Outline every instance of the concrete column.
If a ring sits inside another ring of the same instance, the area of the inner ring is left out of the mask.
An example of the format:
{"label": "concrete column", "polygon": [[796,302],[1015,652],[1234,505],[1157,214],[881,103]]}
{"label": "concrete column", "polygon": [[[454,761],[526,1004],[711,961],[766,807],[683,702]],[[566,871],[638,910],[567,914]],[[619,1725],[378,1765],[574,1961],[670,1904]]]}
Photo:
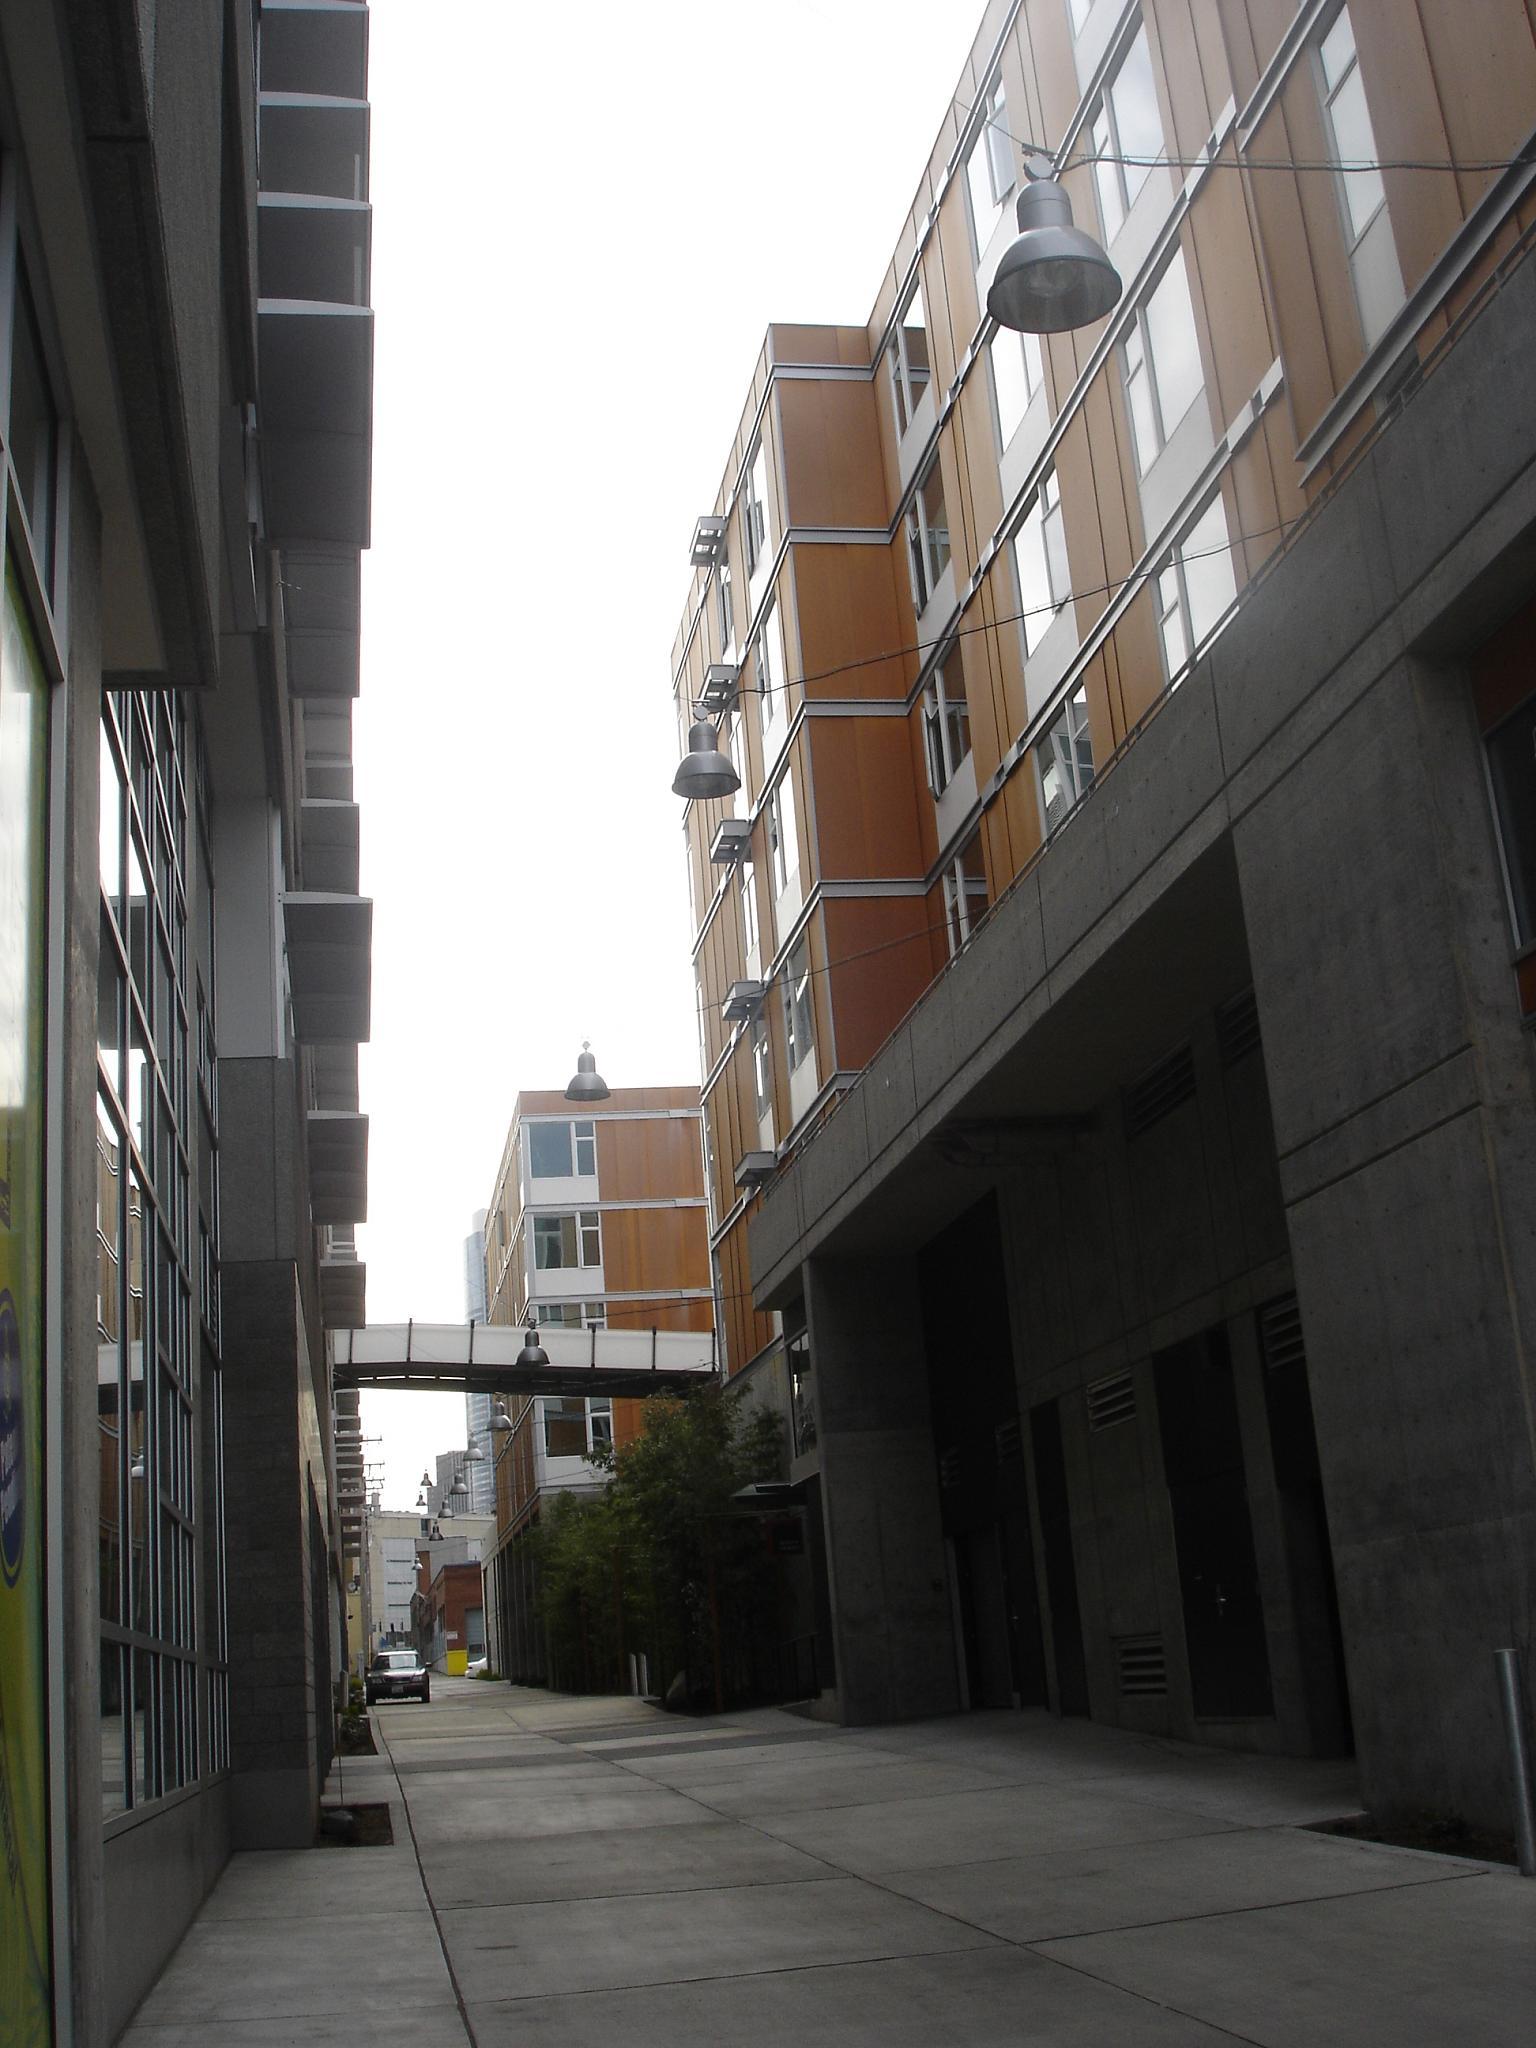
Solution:
{"label": "concrete column", "polygon": [[1477,739],[1463,678],[1404,659],[1388,669],[1238,823],[1236,843],[1333,1546],[1364,1800],[1376,1809],[1415,1805],[1507,1825],[1508,1797],[1491,1651],[1503,1642],[1528,1645],[1536,1588],[1530,1334],[1536,1323],[1536,1130],[1529,1049],[1521,1031],[1509,962],[1511,945]]}
{"label": "concrete column", "polygon": [[814,1259],[804,1267],[805,1295],[815,1387],[839,1715],[846,1724],[875,1723],[956,1711],[960,1702],[918,1292],[912,1262],[872,1259]]}

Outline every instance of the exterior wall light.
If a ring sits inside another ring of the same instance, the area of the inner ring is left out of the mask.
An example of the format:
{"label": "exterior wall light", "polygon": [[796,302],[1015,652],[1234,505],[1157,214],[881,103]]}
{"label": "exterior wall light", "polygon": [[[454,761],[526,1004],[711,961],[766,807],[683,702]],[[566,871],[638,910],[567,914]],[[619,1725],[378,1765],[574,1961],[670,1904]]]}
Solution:
{"label": "exterior wall light", "polygon": [[566,1100],[574,1102],[594,1102],[608,1099],[611,1091],[596,1069],[595,1056],[591,1054],[588,1041],[583,1041],[582,1050],[578,1057],[576,1072],[564,1091]]}
{"label": "exterior wall light", "polygon": [[1001,257],[987,294],[987,310],[1000,326],[1021,332],[1054,333],[1083,327],[1105,316],[1118,303],[1123,287],[1119,273],[1094,238],[1074,225],[1070,200],[1054,176],[1050,158],[1032,153],[1024,161],[1025,179],[1016,204],[1018,235]]}
{"label": "exterior wall light", "polygon": [[688,749],[673,779],[672,786],[674,793],[688,800],[706,800],[734,794],[741,786],[740,776],[728,758],[720,753],[716,729],[699,704],[695,706],[695,720],[689,730]]}

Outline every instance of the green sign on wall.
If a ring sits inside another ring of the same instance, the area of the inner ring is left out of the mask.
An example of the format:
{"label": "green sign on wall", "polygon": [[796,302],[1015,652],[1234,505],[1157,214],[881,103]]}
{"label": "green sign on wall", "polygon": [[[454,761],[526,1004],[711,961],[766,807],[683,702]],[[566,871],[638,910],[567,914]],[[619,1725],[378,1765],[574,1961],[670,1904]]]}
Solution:
{"label": "green sign on wall", "polygon": [[51,2023],[43,1537],[43,1126],[45,959],[47,685],[14,573],[8,564],[0,655],[0,2048],[49,2048]]}

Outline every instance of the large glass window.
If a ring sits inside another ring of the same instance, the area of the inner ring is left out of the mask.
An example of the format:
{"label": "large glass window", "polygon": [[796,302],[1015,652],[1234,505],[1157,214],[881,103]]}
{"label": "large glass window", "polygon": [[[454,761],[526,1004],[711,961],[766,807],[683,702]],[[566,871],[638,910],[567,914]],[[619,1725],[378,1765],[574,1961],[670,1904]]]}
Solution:
{"label": "large glass window", "polygon": [[976,923],[988,908],[989,896],[984,857],[979,832],[974,832],[967,840],[944,872],[944,894],[949,951],[952,957],[966,943]]}
{"label": "large glass window", "polygon": [[534,1261],[537,1270],[601,1266],[601,1248],[599,1214],[595,1211],[535,1216],[533,1222]]}
{"label": "large glass window", "polygon": [[951,640],[935,666],[924,691],[924,734],[930,789],[935,797],[940,796],[972,748],[963,672],[957,645]]}
{"label": "large glass window", "polygon": [[1147,35],[1144,26],[1139,28],[1094,112],[1090,126],[1091,147],[1097,158],[1094,169],[1105,242],[1113,240],[1146,182],[1152,163],[1163,154],[1164,140]]}
{"label": "large glass window", "polygon": [[1123,367],[1139,468],[1144,475],[1203,389],[1204,377],[1182,249],[1177,250],[1139,309],[1123,343]]}
{"label": "large glass window", "polygon": [[1028,654],[1032,654],[1048,632],[1070,592],[1065,537],[1058,486],[1054,468],[1043,476],[1030,507],[1012,542],[1020,595],[1021,620]]}
{"label": "large glass window", "polygon": [[749,581],[753,578],[771,551],[771,527],[769,515],[766,452],[760,439],[755,448],[746,473],[742,503],[742,523]]}
{"label": "large glass window", "polygon": [[915,284],[898,318],[888,355],[898,433],[904,434],[927,387],[930,372],[924,302],[920,284]]}
{"label": "large glass window", "polygon": [[735,645],[735,629],[730,565],[722,552],[714,583],[716,615],[716,627],[719,658],[728,662]]}
{"label": "large glass window", "polygon": [[1376,162],[1378,152],[1362,82],[1348,7],[1343,7],[1319,45],[1326,113],[1336,161],[1363,167],[1339,172],[1338,181],[1351,248],[1357,244],[1386,200],[1385,184]]}
{"label": "large glass window", "polygon": [[528,1148],[530,1179],[537,1179],[595,1175],[596,1171],[595,1127],[591,1119],[528,1122],[524,1127]]}
{"label": "large glass window", "polygon": [[[102,1801],[106,1817],[164,1795],[227,1763],[226,1613],[222,1585],[222,1461],[218,1361],[218,1152],[210,868],[195,737],[176,695],[108,694],[102,716],[101,941],[98,982],[97,1335],[102,1615]],[[216,1584],[201,1583],[205,1559]]]}
{"label": "large glass window", "polygon": [[764,766],[768,766],[787,722],[786,668],[782,624],[776,597],[766,606],[755,644],[755,674],[758,691]]}
{"label": "large glass window", "polygon": [[1486,743],[1488,763],[1517,939],[1522,948],[1536,940],[1536,695],[1532,696],[1488,735]]}
{"label": "large glass window", "polygon": [[792,774],[786,770],[771,795],[766,814],[769,847],[775,894],[781,894],[798,871],[798,846]]}
{"label": "large glass window", "polygon": [[789,1071],[794,1073],[814,1050],[814,1018],[808,945],[803,935],[790,953],[784,972],[783,993],[787,1054]]}
{"label": "large glass window", "polygon": [[741,863],[739,884],[744,948],[749,955],[757,951],[760,938],[754,865],[749,859]]}
{"label": "large glass window", "polygon": [[914,605],[919,614],[924,610],[950,561],[949,533],[940,466],[936,456],[921,479],[906,514],[906,529]]}
{"label": "large glass window", "polygon": [[985,96],[985,118],[967,159],[966,168],[977,260],[987,248],[1000,220],[1004,203],[1016,183],[1012,143],[1007,128],[1007,112],[1003,87],[999,79]]}
{"label": "large glass window", "polygon": [[1040,336],[999,328],[989,346],[997,408],[1000,446],[1006,450],[1045,379]]}
{"label": "large glass window", "polygon": [[771,1038],[767,1017],[760,1009],[752,1020],[751,1035],[755,1101],[757,1114],[760,1119],[771,1110],[773,1100]]}
{"label": "large glass window", "polygon": [[1156,577],[1156,591],[1165,670],[1170,683],[1178,681],[1192,658],[1224,618],[1236,595],[1236,581],[1223,502],[1219,490],[1181,539]]}
{"label": "large glass window", "polygon": [[1061,705],[1049,729],[1036,748],[1046,834],[1053,833],[1093,782],[1094,767],[1085,691],[1080,685]]}

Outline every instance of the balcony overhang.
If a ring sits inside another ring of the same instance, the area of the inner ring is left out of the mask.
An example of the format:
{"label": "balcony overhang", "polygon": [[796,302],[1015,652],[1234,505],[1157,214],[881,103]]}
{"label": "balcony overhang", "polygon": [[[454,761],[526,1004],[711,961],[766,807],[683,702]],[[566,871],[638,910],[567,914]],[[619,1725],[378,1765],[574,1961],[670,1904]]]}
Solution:
{"label": "balcony overhang", "polygon": [[731,865],[743,859],[750,850],[752,831],[751,820],[744,818],[726,818],[721,820],[711,841],[709,853],[711,862],[716,865]]}
{"label": "balcony overhang", "polygon": [[366,98],[369,11],[356,0],[261,0],[261,73],[263,83],[270,91],[328,95],[348,101]]}
{"label": "balcony overhang", "polygon": [[369,303],[371,260],[371,209],[368,202],[303,193],[265,192],[258,195],[258,289],[260,298],[281,301],[307,301],[363,307]]}
{"label": "balcony overhang", "polygon": [[712,567],[717,560],[724,542],[726,530],[726,519],[719,515],[703,515],[696,520],[690,546],[690,563],[696,567]]}
{"label": "balcony overhang", "polygon": [[740,1155],[734,1170],[734,1182],[737,1188],[743,1190],[754,1189],[761,1186],[772,1178],[777,1168],[777,1157],[774,1152],[766,1150],[752,1150]]}
{"label": "balcony overhang", "polygon": [[305,799],[299,806],[301,870],[306,886],[317,891],[354,896],[359,893],[360,839],[360,812],[357,803],[334,799]]}
{"label": "balcony overhang", "polygon": [[321,1225],[354,1224],[367,1218],[368,1117],[355,1112],[312,1110],[307,1117],[310,1198],[314,1222]]}
{"label": "balcony overhang", "polygon": [[370,1036],[371,976],[371,899],[323,892],[299,892],[283,897],[284,926],[295,1031],[301,1041],[360,1043]]}
{"label": "balcony overhang", "polygon": [[357,1044],[340,1043],[316,1044],[309,1048],[312,1106],[318,1110],[358,1111],[359,1103],[358,1055]]}
{"label": "balcony overhang", "polygon": [[714,1381],[717,1371],[713,1333],[621,1329],[540,1331],[538,1341],[550,1361],[541,1367],[517,1364],[526,1341],[521,1328],[482,1324],[447,1325],[412,1323],[337,1330],[334,1340],[334,1372],[338,1386],[418,1387],[485,1393],[642,1397],[653,1392],[679,1392]]}
{"label": "balcony overhang", "polygon": [[362,1323],[366,1316],[366,1265],[352,1256],[335,1255],[321,1258],[319,1269],[322,1325],[328,1331],[346,1331]]}
{"label": "balcony overhang", "polygon": [[763,1002],[766,992],[766,984],[759,979],[733,981],[721,1006],[722,1018],[728,1022],[743,1021],[754,1015]]}
{"label": "balcony overhang", "polygon": [[345,545],[333,547],[290,545],[282,552],[280,579],[283,642],[290,693],[311,703],[320,698],[352,699],[360,693],[361,566],[359,548]]}
{"label": "balcony overhang", "polygon": [[740,670],[736,663],[710,663],[706,667],[698,701],[710,715],[717,715],[732,708],[736,702],[739,688]]}
{"label": "balcony overhang", "polygon": [[263,91],[259,99],[259,178],[261,191],[363,202],[368,198],[370,110],[366,99],[314,93]]}
{"label": "balcony overhang", "polygon": [[373,315],[369,307],[291,299],[263,299],[258,304],[259,388],[268,531],[280,545],[297,540],[360,548],[368,545],[371,474]]}

